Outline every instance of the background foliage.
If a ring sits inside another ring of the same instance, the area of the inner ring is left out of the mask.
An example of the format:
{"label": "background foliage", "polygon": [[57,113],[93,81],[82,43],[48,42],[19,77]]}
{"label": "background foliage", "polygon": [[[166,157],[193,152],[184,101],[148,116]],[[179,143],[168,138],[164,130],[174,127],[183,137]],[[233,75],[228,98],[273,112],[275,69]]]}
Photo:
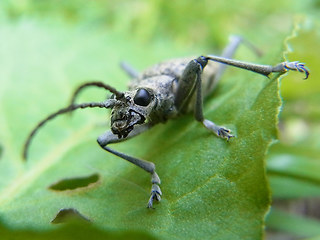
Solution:
{"label": "background foliage", "polygon": [[[141,239],[204,238],[212,236],[220,238],[259,238],[263,236],[264,218],[270,206],[268,185],[265,176],[264,157],[269,145],[278,136],[275,127],[278,107],[277,82],[234,69],[229,69],[215,94],[206,102],[205,113],[208,118],[232,128],[238,137],[229,144],[210,135],[189,116],[158,126],[146,134],[114,148],[154,161],[163,182],[164,200],[149,213],[144,206],[149,190],[149,176],[133,166],[101,151],[94,139],[108,127],[108,114],[104,111],[85,111],[57,119],[46,126],[32,144],[29,161],[24,163],[20,157],[22,145],[28,133],[38,120],[66,104],[73,89],[85,80],[101,79],[124,91],[129,78],[117,67],[120,60],[126,60],[139,70],[165,59],[182,56],[195,56],[208,53],[218,53],[226,45],[229,34],[238,34],[250,40],[265,53],[261,60],[243,46],[235,56],[243,60],[274,64],[280,61],[286,45],[293,50],[286,53],[287,59],[306,62],[312,74],[308,81],[301,81],[301,74],[291,73],[282,80],[281,93],[284,103],[280,116],[279,142],[272,145],[267,155],[267,174],[271,187],[273,203],[266,222],[269,238],[283,237],[294,238],[320,236],[319,209],[320,182],[319,175],[320,166],[319,117],[320,88],[318,64],[320,35],[319,28],[319,3],[315,1],[201,1],[69,1],[3,0],[0,4],[0,206],[1,235],[19,239],[27,236],[52,238],[58,236],[75,237],[75,233],[80,233],[79,237],[94,236],[98,239],[107,236],[122,239],[129,235]],[[56,229],[56,224],[50,224],[60,209],[77,209],[74,215],[81,222]],[[105,93],[89,90],[81,96],[80,101],[99,100],[105,97]],[[91,220],[92,226],[82,223]]]}

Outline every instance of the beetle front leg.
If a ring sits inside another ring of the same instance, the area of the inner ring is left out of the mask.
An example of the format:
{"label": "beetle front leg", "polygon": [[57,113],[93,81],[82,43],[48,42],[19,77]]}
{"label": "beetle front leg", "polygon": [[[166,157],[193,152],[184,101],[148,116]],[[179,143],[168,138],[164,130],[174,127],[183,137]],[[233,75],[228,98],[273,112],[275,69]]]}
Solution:
{"label": "beetle front leg", "polygon": [[230,130],[223,127],[217,125],[211,121],[204,118],[203,113],[203,101],[201,83],[201,71],[199,70],[197,74],[196,81],[196,99],[194,112],[195,118],[197,121],[202,122],[205,127],[216,134],[218,137],[225,138],[228,140],[232,137],[234,137],[234,136],[230,134]]}
{"label": "beetle front leg", "polygon": [[134,78],[138,78],[139,76],[139,72],[135,69],[129,64],[126,62],[121,62],[120,65],[121,68],[126,72],[129,77]]}
{"label": "beetle front leg", "polygon": [[215,133],[218,137],[225,138],[229,139],[234,136],[230,134],[230,130],[223,127],[217,125],[210,120],[204,119],[203,112],[202,107],[203,109],[203,101],[201,85],[201,76],[202,72],[206,65],[208,61],[207,59],[199,57],[199,58],[192,60],[186,67],[183,73],[181,78],[178,83],[178,87],[177,92],[175,98],[175,105],[179,112],[183,112],[187,111],[189,103],[195,91],[196,91],[196,98],[194,110],[195,119],[203,124],[206,128]]}
{"label": "beetle front leg", "polygon": [[136,126],[129,134],[126,138],[119,139],[117,135],[115,135],[110,131],[105,132],[104,134],[100,136],[97,140],[100,146],[105,150],[119,157],[132,163],[146,171],[151,174],[151,181],[152,185],[150,197],[147,206],[149,208],[153,208],[153,201],[155,200],[160,201],[162,193],[159,186],[161,182],[159,177],[155,170],[155,164],[151,162],[136,158],[117,151],[112,149],[107,146],[108,144],[121,142],[133,137],[147,130],[153,126],[147,123],[142,125]]}

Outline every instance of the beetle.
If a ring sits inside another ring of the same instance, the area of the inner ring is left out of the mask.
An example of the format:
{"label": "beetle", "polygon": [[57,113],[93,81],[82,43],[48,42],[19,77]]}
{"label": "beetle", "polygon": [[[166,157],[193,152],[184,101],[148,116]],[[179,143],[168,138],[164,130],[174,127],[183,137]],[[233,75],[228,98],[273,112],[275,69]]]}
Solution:
{"label": "beetle", "polygon": [[[283,73],[292,70],[305,73],[305,79],[309,77],[309,72],[305,65],[297,61],[293,62],[283,62],[273,66],[256,64],[231,59],[233,55],[240,43],[248,43],[242,38],[234,35],[227,46],[224,50],[221,57],[213,55],[202,56],[195,58],[174,59],[157,64],[138,74],[133,68],[126,64],[122,64],[122,67],[132,79],[129,86],[128,91],[122,92],[102,82],[96,81],[84,83],[77,88],[73,95],[71,102],[68,106],[53,113],[36,125],[29,135],[24,145],[23,156],[26,160],[30,143],[36,133],[45,123],[59,115],[81,108],[106,108],[111,109],[111,130],[107,131],[97,138],[97,142],[104,150],[132,163],[151,174],[151,191],[147,206],[149,208],[153,208],[153,200],[160,201],[162,194],[160,187],[160,178],[156,172],[154,163],[133,157],[109,148],[109,144],[121,142],[138,135],[146,131],[158,123],[165,122],[193,110],[195,119],[220,138],[229,139],[233,137],[230,130],[216,124],[203,116],[203,98],[213,91],[220,79],[227,65],[229,65],[251,71],[268,77],[273,72]],[[75,104],[75,99],[84,88],[93,86],[104,89],[112,93],[112,96],[103,102],[95,102]]]}

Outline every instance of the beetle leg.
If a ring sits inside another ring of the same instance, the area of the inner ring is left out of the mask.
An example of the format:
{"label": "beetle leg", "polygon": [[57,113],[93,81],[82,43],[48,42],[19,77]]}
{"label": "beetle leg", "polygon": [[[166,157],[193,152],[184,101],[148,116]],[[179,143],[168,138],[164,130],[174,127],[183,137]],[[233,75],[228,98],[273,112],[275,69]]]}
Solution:
{"label": "beetle leg", "polygon": [[196,81],[196,98],[194,114],[196,120],[202,123],[206,128],[215,133],[218,137],[225,138],[228,140],[232,137],[234,137],[234,136],[230,134],[230,130],[223,127],[217,125],[211,121],[204,118],[202,109],[203,107],[203,101],[201,83],[201,71],[199,70],[197,74]]}
{"label": "beetle leg", "polygon": [[[221,56],[225,57],[226,58],[232,58],[239,46],[243,41],[243,38],[242,38],[238,36],[231,36],[230,38],[230,42],[224,49]],[[214,74],[214,76],[209,80],[211,80],[208,84],[208,88],[211,89],[213,89],[218,83],[221,78],[227,67],[227,65],[223,64],[219,64],[217,70]],[[209,66],[210,68],[210,64],[215,64],[214,62],[210,62],[207,67],[206,70]]]}
{"label": "beetle leg", "polygon": [[309,71],[305,65],[304,63],[300,63],[299,61],[287,62],[282,62],[274,66],[270,65],[268,65],[256,64],[242,61],[231,59],[226,58],[212,55],[206,55],[208,56],[203,56],[199,58],[197,60],[201,59],[204,60],[209,60],[217,62],[240,68],[260,74],[268,77],[270,74],[274,72],[279,73],[284,73],[290,70],[297,71],[301,72],[305,74],[305,79],[307,79],[309,75]]}
{"label": "beetle leg", "polygon": [[175,98],[175,106],[179,112],[184,112],[188,107],[188,105],[195,91],[196,91],[196,98],[194,110],[194,115],[196,120],[200,122],[208,129],[214,132],[218,137],[230,139],[229,138],[233,137],[228,129],[221,127],[206,119],[204,119],[202,107],[203,107],[203,102],[201,82],[201,77],[202,71],[205,67],[208,61],[208,60],[202,57],[193,60],[189,62],[184,71],[182,75],[181,79],[179,79],[177,92]]}
{"label": "beetle leg", "polygon": [[[244,44],[258,56],[262,56],[262,52],[255,46],[250,42],[244,38],[240,36],[235,35],[231,35],[229,38],[229,42],[222,52],[221,57],[230,59],[233,58],[234,54],[241,44]],[[209,61],[206,67],[206,75],[209,76],[209,80],[205,87],[206,88],[205,92],[207,93],[211,93],[220,80],[227,67],[227,65],[225,64],[218,64],[218,66],[214,66],[217,64],[215,62]]]}
{"label": "beetle leg", "polygon": [[219,126],[208,120],[204,119],[202,108],[203,106],[203,102],[201,82],[201,75],[203,70],[206,66],[209,60],[218,62],[233,66],[258,73],[267,76],[273,72],[277,72],[282,73],[292,70],[301,72],[305,74],[305,79],[309,77],[309,72],[303,63],[297,62],[283,62],[278,64],[274,66],[268,65],[264,65],[249,63],[217,56],[210,55],[208,56],[202,56],[189,62],[185,69],[179,82],[177,92],[175,98],[175,106],[179,112],[184,112],[187,108],[190,100],[196,90],[196,98],[194,111],[196,120],[203,123],[206,128],[214,132],[218,137],[225,138],[229,139],[234,136],[230,134],[230,130],[224,128]]}
{"label": "beetle leg", "polygon": [[135,69],[129,64],[126,62],[121,62],[120,65],[121,68],[126,72],[129,77],[133,78],[137,78],[139,76],[139,72]]}
{"label": "beetle leg", "polygon": [[151,174],[151,184],[152,182],[151,194],[147,206],[148,208],[152,208],[154,200],[160,201],[162,193],[159,186],[161,182],[159,177],[155,171],[155,164],[151,162],[136,158],[117,151],[112,149],[107,146],[109,144],[121,142],[138,135],[148,130],[153,125],[146,123],[135,127],[129,134],[126,138],[118,138],[118,136],[114,134],[110,131],[108,131],[101,135],[97,140],[100,146],[105,150],[119,157],[132,163],[146,171]]}

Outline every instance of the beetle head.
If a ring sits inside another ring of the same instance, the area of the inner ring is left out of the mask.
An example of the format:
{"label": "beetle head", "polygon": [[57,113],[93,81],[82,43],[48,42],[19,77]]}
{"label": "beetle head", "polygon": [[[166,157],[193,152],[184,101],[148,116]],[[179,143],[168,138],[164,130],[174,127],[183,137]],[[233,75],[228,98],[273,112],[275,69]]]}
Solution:
{"label": "beetle head", "polygon": [[134,129],[134,125],[144,123],[147,119],[150,113],[155,105],[155,99],[152,89],[140,88],[133,91],[128,91],[124,93],[123,97],[117,99],[112,109],[111,116],[111,130],[114,134],[118,135],[118,138],[123,138],[127,137],[129,133]]}

